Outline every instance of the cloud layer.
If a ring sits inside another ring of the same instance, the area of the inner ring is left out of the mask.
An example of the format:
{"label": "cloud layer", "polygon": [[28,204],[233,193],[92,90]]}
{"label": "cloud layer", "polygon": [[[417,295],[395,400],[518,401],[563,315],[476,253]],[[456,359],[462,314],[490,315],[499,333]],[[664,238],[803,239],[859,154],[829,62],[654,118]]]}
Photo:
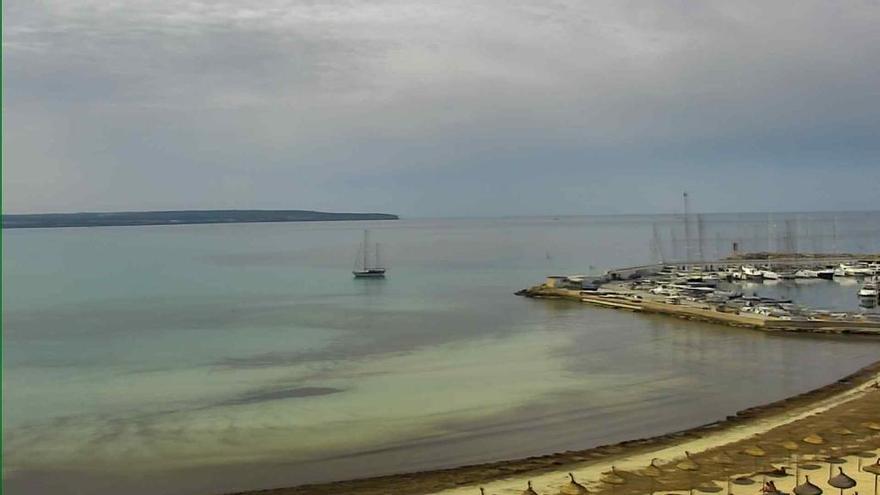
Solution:
{"label": "cloud layer", "polygon": [[263,2],[12,0],[4,3],[4,206],[7,212],[238,207],[389,211],[409,215],[456,215],[635,212],[675,209],[682,189],[690,190],[698,208],[708,210],[874,209],[880,176],[880,9],[879,2],[578,2],[380,0],[376,2],[267,0]]}

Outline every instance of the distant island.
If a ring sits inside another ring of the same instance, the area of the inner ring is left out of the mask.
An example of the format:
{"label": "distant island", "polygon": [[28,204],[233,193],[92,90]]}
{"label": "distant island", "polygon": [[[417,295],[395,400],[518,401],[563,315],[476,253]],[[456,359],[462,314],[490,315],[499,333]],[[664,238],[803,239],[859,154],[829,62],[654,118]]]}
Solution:
{"label": "distant island", "polygon": [[106,212],[57,213],[35,214],[16,214],[2,215],[2,228],[37,228],[160,225],[191,224],[240,223],[338,221],[386,220],[398,220],[398,215],[379,213],[339,213],[302,210],[183,210],[177,211]]}

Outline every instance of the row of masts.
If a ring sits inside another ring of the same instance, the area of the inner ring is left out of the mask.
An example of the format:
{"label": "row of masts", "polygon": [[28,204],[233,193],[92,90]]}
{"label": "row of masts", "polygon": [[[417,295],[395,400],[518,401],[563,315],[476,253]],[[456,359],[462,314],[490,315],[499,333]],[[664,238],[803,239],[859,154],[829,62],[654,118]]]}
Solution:
{"label": "row of masts", "polygon": [[[734,254],[751,252],[797,253],[801,252],[822,253],[840,253],[841,249],[837,216],[817,219],[805,214],[793,217],[767,214],[766,223],[755,222],[750,226],[740,226],[737,233],[715,231],[710,233],[703,214],[692,214],[688,192],[682,194],[683,212],[678,221],[671,224],[653,224],[650,245],[651,256],[654,261],[661,262],[681,260],[698,261],[717,259]],[[880,232],[867,231],[861,234],[864,239],[847,239],[861,245],[864,251],[880,249]]]}

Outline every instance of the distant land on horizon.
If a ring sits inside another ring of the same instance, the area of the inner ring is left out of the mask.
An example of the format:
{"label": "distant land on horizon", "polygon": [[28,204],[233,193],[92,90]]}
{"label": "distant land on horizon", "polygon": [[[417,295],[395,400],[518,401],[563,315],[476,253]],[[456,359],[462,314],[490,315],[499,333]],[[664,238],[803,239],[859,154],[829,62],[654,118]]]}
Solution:
{"label": "distant land on horizon", "polygon": [[335,221],[392,220],[400,219],[397,215],[381,213],[344,213],[303,210],[180,210],[174,211],[91,212],[63,213],[13,214],[2,214],[2,228],[42,228],[67,227],[128,226],[233,223],[294,222]]}

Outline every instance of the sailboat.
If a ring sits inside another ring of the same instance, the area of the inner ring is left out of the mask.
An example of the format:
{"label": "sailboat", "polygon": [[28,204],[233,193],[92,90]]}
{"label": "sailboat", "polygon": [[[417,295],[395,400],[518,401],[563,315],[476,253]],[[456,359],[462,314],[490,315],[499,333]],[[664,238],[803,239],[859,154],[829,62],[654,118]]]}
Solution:
{"label": "sailboat", "polygon": [[386,269],[381,264],[379,252],[379,244],[375,243],[375,249],[374,256],[371,261],[370,252],[369,231],[365,229],[363,243],[359,250],[358,255],[355,261],[355,266],[353,272],[354,278],[385,278]]}

